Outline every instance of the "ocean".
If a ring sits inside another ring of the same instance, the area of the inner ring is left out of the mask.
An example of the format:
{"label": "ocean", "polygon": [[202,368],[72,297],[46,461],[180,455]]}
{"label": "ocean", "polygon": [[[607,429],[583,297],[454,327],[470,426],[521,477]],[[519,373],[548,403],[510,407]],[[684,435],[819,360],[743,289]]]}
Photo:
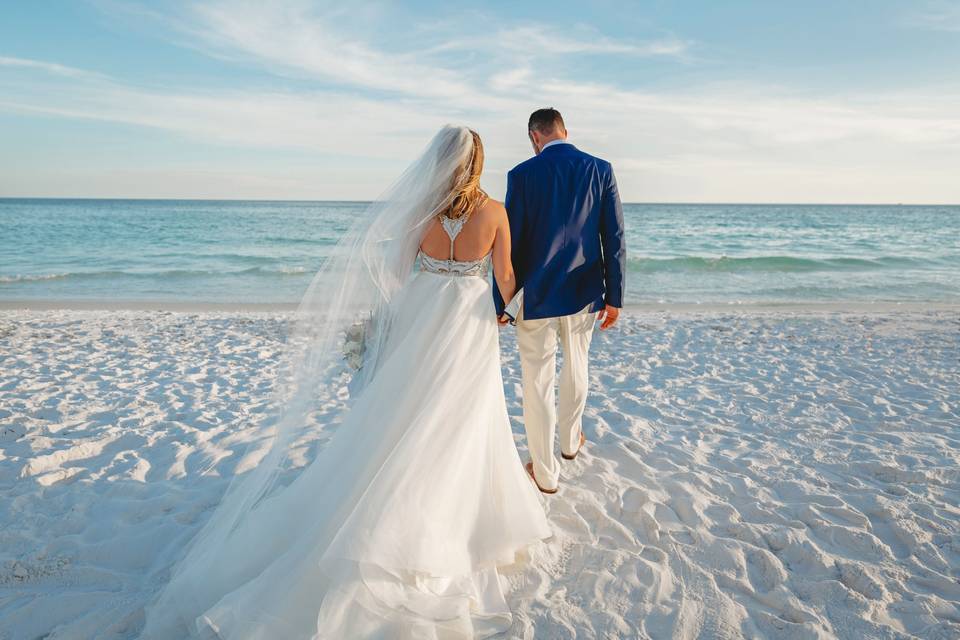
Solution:
{"label": "ocean", "polygon": [[[365,203],[347,202],[0,199],[0,301],[87,301],[213,303],[297,303],[324,257],[351,222],[364,213]],[[627,303],[764,305],[829,302],[886,303],[960,303],[960,206],[871,206],[688,204],[625,204],[624,211],[628,250]]]}

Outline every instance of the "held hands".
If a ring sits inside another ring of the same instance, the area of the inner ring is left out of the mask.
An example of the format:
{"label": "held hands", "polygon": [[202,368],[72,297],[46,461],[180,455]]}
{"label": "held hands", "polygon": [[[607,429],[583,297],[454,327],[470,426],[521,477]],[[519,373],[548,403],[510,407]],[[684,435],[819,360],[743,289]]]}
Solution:
{"label": "held hands", "polygon": [[599,312],[598,317],[601,321],[600,329],[603,330],[609,329],[615,325],[619,317],[620,309],[611,305],[607,304],[603,310]]}
{"label": "held hands", "polygon": [[[605,330],[614,326],[619,318],[620,309],[610,305],[606,305],[604,309],[598,313],[598,317],[601,321],[600,329]],[[505,313],[497,317],[498,326],[502,327],[507,326],[512,319]]]}

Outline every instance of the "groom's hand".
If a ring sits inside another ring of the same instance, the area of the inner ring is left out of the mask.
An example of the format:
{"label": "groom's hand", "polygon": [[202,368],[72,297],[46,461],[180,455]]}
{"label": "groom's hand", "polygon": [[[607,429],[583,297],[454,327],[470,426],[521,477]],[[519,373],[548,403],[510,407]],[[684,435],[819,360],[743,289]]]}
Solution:
{"label": "groom's hand", "polygon": [[500,315],[497,319],[499,326],[503,327],[510,323],[510,317],[505,313]]}
{"label": "groom's hand", "polygon": [[605,330],[615,325],[619,317],[620,309],[616,307],[607,304],[602,312],[600,312],[601,322],[600,329]]}

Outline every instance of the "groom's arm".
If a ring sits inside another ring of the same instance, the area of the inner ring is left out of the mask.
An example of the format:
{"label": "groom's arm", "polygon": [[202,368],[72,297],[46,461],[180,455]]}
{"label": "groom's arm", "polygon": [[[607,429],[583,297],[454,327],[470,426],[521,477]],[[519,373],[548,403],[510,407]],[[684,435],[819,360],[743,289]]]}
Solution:
{"label": "groom's arm", "polygon": [[[512,260],[517,282],[516,287],[518,291],[523,285],[520,272],[516,270],[518,262],[517,258],[522,230],[524,213],[524,201],[522,185],[522,177],[513,169],[507,176],[507,188],[504,202],[509,222],[512,251]],[[503,314],[504,309],[508,301],[504,301],[498,286],[494,278],[493,287],[493,292],[496,311],[498,317]]]}
{"label": "groom's arm", "polygon": [[625,285],[624,277],[626,254],[622,205],[615,176],[611,165],[605,180],[601,205],[600,233],[603,256],[605,291],[605,304],[622,309]]}

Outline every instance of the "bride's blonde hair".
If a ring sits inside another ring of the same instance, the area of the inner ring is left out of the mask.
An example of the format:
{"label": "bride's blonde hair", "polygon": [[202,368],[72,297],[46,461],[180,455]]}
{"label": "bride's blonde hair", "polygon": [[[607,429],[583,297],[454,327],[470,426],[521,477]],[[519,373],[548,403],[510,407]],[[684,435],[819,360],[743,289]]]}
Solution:
{"label": "bride's blonde hair", "polygon": [[470,129],[473,142],[472,153],[467,161],[454,176],[453,195],[450,206],[440,214],[449,218],[456,219],[468,214],[485,202],[489,197],[480,186],[480,177],[483,169],[484,159],[484,152],[482,142],[478,133]]}

